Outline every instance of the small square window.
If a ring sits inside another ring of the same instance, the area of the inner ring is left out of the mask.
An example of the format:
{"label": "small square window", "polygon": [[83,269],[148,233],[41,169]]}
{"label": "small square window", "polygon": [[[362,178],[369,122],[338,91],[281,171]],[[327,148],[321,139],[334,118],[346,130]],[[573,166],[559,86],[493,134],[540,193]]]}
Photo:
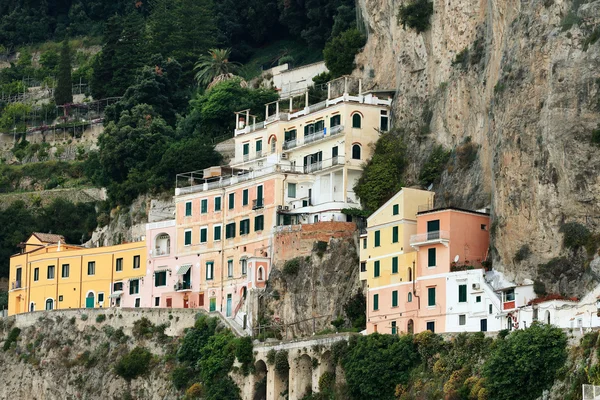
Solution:
{"label": "small square window", "polygon": [[367,263],[365,262],[361,262],[360,265],[360,272],[366,272],[367,270]]}
{"label": "small square window", "polygon": [[487,230],[487,225],[485,224],[481,224],[481,230]]}
{"label": "small square window", "polygon": [[103,303],[104,301],[104,293],[98,293],[98,303]]}
{"label": "small square window", "polygon": [[399,213],[399,206],[400,205],[396,204],[394,205],[393,206],[393,215],[398,215]]}
{"label": "small square window", "polygon": [[479,303],[481,302],[481,296],[476,296],[476,302]]}
{"label": "small square window", "polygon": [[63,295],[59,295],[59,302],[62,302],[63,300]]}

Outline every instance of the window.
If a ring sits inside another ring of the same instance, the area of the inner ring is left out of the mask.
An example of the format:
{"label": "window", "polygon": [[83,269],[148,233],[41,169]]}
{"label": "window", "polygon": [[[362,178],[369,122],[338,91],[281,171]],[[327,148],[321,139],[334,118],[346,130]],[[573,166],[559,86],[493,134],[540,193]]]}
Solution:
{"label": "window", "polygon": [[485,224],[481,224],[481,230],[487,230],[487,226]]}
{"label": "window", "polygon": [[242,204],[243,206],[247,206],[249,202],[249,191],[248,189],[244,189],[242,193]]}
{"label": "window", "polygon": [[47,279],[54,279],[55,273],[55,266],[48,266],[47,269]]}
{"label": "window", "polygon": [[190,201],[185,203],[185,216],[191,216],[192,214],[192,202]]}
{"label": "window", "polygon": [[118,291],[122,291],[123,289],[123,282],[115,282],[113,286],[113,293]]}
{"label": "window", "polygon": [[399,239],[399,228],[398,226],[394,226],[393,228],[392,237],[392,243],[398,243]]}
{"label": "window", "polygon": [[216,212],[221,211],[221,197],[219,196],[220,197],[215,197],[214,202],[214,211]]}
{"label": "window", "polygon": [[260,157],[262,153],[262,140],[257,140],[255,143],[256,152],[257,156],[259,156]]}
{"label": "window", "polygon": [[330,127],[332,127],[339,126],[341,123],[341,115],[337,114],[339,115],[335,115],[331,116],[330,121]]}
{"label": "window", "polygon": [[399,206],[400,205],[396,204],[394,205],[393,206],[393,215],[398,215],[399,213]]}
{"label": "window", "polygon": [[236,226],[235,222],[231,223],[226,225],[226,230],[225,235],[226,239],[236,238],[235,237],[235,230]]}
{"label": "window", "polygon": [[375,231],[374,236],[374,243],[375,241],[374,247],[379,247],[380,245],[380,231]]}
{"label": "window", "polygon": [[221,239],[221,225],[215,225],[213,231],[213,240],[216,241],[220,241]]}
{"label": "window", "polygon": [[380,261],[375,261],[374,264],[374,276],[375,278],[380,276]]}
{"label": "window", "polygon": [[140,257],[139,255],[135,255],[134,257],[133,255],[133,269],[139,269],[140,267]]}
{"label": "window", "polygon": [[398,273],[398,257],[393,257],[392,260],[392,274],[394,274]]}
{"label": "window", "polygon": [[503,300],[506,302],[515,300],[515,294],[514,289],[510,289],[506,291],[505,290],[504,295],[505,299]]}
{"label": "window", "polygon": [[397,333],[397,326],[396,321],[392,321],[391,326],[391,333],[392,335],[396,335]]}
{"label": "window", "polygon": [[262,185],[258,185],[256,189],[256,194],[257,192],[256,199],[256,209],[261,208],[264,206],[263,190],[263,186]]}
{"label": "window", "polygon": [[59,295],[59,302],[62,302],[63,300],[63,295]]}
{"label": "window", "polygon": [[275,138],[273,138],[273,140],[271,142],[271,153],[275,153],[276,152],[277,146],[276,147],[277,142]]}
{"label": "window", "polygon": [[117,258],[116,261],[116,265],[115,269],[118,273],[119,272],[123,270],[123,258]]}
{"label": "window", "polygon": [[438,220],[434,220],[432,221],[428,221],[427,224],[427,240],[435,240],[440,238],[440,221]]}
{"label": "window", "polygon": [[430,321],[426,323],[426,329],[432,332],[433,333],[435,333],[435,323],[434,321]]}
{"label": "window", "polygon": [[212,280],[214,275],[214,262],[211,261],[206,263],[206,280]]}
{"label": "window", "polygon": [[162,271],[158,272],[155,272],[154,281],[154,286],[157,287],[166,286],[166,281],[167,271]]}
{"label": "window", "polygon": [[407,298],[407,302],[412,302],[412,299],[413,297],[411,292],[409,292]]}
{"label": "window", "polygon": [[388,114],[387,110],[381,110],[380,115],[380,130],[381,132],[385,132],[388,130],[389,122]]}
{"label": "window", "polygon": [[160,305],[160,297],[155,297],[155,307],[159,307]]}
{"label": "window", "polygon": [[191,245],[192,239],[192,231],[190,230],[186,230],[184,233],[184,245],[187,246]]}
{"label": "window", "polygon": [[259,215],[254,218],[254,223],[255,231],[260,231],[264,230],[264,217],[263,215]]}
{"label": "window", "polygon": [[435,267],[436,265],[436,248],[429,248],[428,251],[428,267]]}
{"label": "window", "polygon": [[139,279],[134,279],[129,282],[129,294],[138,294],[139,292]]}
{"label": "window", "polygon": [[373,299],[373,310],[376,311],[379,309],[378,306],[379,295],[378,294],[374,294]]}
{"label": "window", "polygon": [[39,268],[35,268],[34,271],[34,281],[39,281]]}
{"label": "window", "polygon": [[45,309],[48,310],[53,310],[54,306],[53,308],[53,300],[51,299],[50,299],[46,300],[46,302]]}
{"label": "window", "polygon": [[200,243],[206,243],[207,241],[207,233],[208,229],[205,227],[201,228],[200,229]]}
{"label": "window", "polygon": [[241,269],[242,275],[246,275],[247,273],[247,258],[246,260],[245,258],[240,260],[241,265]]}
{"label": "window", "polygon": [[227,263],[228,277],[233,277],[233,259],[229,259]]}
{"label": "window", "polygon": [[206,214],[208,211],[208,199],[202,199],[201,202],[201,212],[202,214]]}
{"label": "window", "polygon": [[361,122],[362,118],[360,114],[356,113],[352,115],[352,127],[355,128],[361,128]]}
{"label": "window", "polygon": [[480,322],[480,329],[482,332],[486,332],[487,330],[487,319],[481,319]]}
{"label": "window", "polygon": [[476,296],[476,302],[479,303],[481,302],[481,296]]}
{"label": "window", "polygon": [[429,287],[428,290],[428,306],[431,307],[435,306],[436,304],[436,288],[434,287]]}
{"label": "window", "polygon": [[243,155],[245,156],[249,155],[250,148],[250,144],[248,143],[244,143],[243,146]]}
{"label": "window", "polygon": [[463,284],[459,285],[459,300],[458,300],[460,303],[467,302],[467,286],[466,284]]}
{"label": "window", "polygon": [[360,272],[366,272],[367,270],[367,263],[363,261],[363,262],[360,263]]}
{"label": "window", "polygon": [[98,293],[98,303],[103,303],[104,301],[104,293]]}
{"label": "window", "polygon": [[492,310],[493,312],[492,308],[492,304],[490,304],[489,307],[489,314],[492,314]]}
{"label": "window", "polygon": [[464,315],[459,315],[459,325],[462,326],[466,325],[466,315],[462,314]]}
{"label": "window", "polygon": [[249,219],[245,219],[240,221],[240,235],[245,235],[249,234],[250,230],[250,221]]}
{"label": "window", "polygon": [[392,291],[392,307],[397,307],[398,305],[398,291],[396,290],[394,291]]}
{"label": "window", "polygon": [[359,160],[361,159],[361,146],[358,144],[354,144],[352,147],[352,159]]}
{"label": "window", "polygon": [[295,198],[296,196],[296,184],[294,183],[288,183],[288,197],[291,198]]}
{"label": "window", "polygon": [[367,247],[367,238],[364,238],[363,241],[363,249],[366,249]]}
{"label": "window", "polygon": [[61,277],[64,278],[68,278],[70,273],[70,265],[68,264],[63,264],[62,266],[61,273]]}
{"label": "window", "polygon": [[140,298],[136,298],[135,301],[134,307],[137,308],[141,307],[140,306]]}
{"label": "window", "polygon": [[235,193],[230,193],[228,196],[228,208],[231,209],[229,210],[234,209],[235,205]]}

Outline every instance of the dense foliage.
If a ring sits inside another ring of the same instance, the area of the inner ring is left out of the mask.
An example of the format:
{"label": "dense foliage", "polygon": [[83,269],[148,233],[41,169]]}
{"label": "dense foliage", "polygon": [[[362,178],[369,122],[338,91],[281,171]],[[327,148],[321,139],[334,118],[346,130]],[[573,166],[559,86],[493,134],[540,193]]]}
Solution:
{"label": "dense foliage", "polygon": [[28,206],[23,201],[16,201],[4,209],[0,209],[0,276],[8,276],[10,256],[17,252],[16,244],[26,240],[32,232],[58,232],[65,236],[68,243],[78,244],[89,239],[92,231],[97,227],[96,212],[94,203],[79,203],[75,204],[63,199],[56,199],[46,206],[35,204]]}
{"label": "dense foliage", "polygon": [[326,65],[333,77],[350,74],[354,70],[355,66],[354,59],[359,50],[366,44],[366,38],[357,29],[353,28],[346,31],[335,37],[327,43],[323,52]]}
{"label": "dense foliage", "polygon": [[445,150],[441,144],[433,148],[426,162],[423,166],[419,176],[420,185],[427,186],[439,179],[443,171],[451,156],[451,151]]}
{"label": "dense foliage", "polygon": [[403,174],[406,163],[406,147],[399,133],[395,131],[390,131],[381,135],[375,145],[372,158],[366,164],[362,175],[355,185],[354,190],[358,196],[364,209],[373,212],[386,202],[392,196],[399,191],[402,186],[401,178]]}
{"label": "dense foliage", "polygon": [[61,48],[60,61],[58,67],[57,85],[55,89],[54,96],[55,103],[58,105],[63,105],[67,103],[71,103],[73,101],[72,88],[72,80],[71,73],[72,69],[71,60],[71,53],[69,44],[67,40],[64,40]]}
{"label": "dense foliage", "polygon": [[410,28],[415,29],[418,33],[426,31],[430,25],[430,19],[433,12],[433,3],[428,0],[415,0],[410,3],[401,5],[398,14],[398,22],[402,24],[404,28],[407,26]]}
{"label": "dense foliage", "polygon": [[145,347],[136,347],[119,359],[115,366],[115,373],[120,376],[129,381],[145,374],[148,373],[152,359],[152,354]]}

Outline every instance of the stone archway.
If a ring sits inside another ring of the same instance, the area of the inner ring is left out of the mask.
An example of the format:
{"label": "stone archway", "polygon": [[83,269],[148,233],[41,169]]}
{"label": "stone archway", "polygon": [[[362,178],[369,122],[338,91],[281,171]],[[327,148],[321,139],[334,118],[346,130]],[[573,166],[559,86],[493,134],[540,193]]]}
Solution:
{"label": "stone archway", "polygon": [[267,400],[267,368],[266,363],[262,360],[258,360],[255,364],[254,383],[252,400]]}
{"label": "stone archway", "polygon": [[320,356],[320,360],[318,372],[318,376],[315,377],[316,382],[313,382],[313,391],[323,392],[324,391],[328,393],[333,391],[333,386],[335,383],[336,366],[333,361],[333,357],[331,351],[327,350],[322,354]]}
{"label": "stone archway", "polygon": [[293,398],[300,399],[307,395],[312,393],[313,386],[312,385],[312,374],[313,370],[312,365],[312,360],[310,356],[306,354],[303,354],[295,360],[294,369],[291,376],[294,382],[292,389],[294,392]]}

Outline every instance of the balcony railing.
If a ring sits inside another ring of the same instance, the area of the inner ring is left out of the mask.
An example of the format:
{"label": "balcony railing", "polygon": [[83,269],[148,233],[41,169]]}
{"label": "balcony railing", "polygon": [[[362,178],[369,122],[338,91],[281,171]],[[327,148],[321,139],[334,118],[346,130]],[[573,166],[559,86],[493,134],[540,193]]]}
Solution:
{"label": "balcony railing", "polygon": [[410,245],[417,244],[425,244],[429,242],[449,241],[450,238],[449,231],[433,231],[425,233],[420,234],[412,235],[410,239]]}
{"label": "balcony railing", "polygon": [[165,247],[167,248],[158,248],[154,249],[153,254],[153,256],[162,256],[169,255],[170,253],[170,247]]}
{"label": "balcony railing", "polygon": [[304,172],[306,173],[310,173],[321,170],[323,167],[323,165],[321,161],[320,161],[304,166]]}
{"label": "balcony railing", "polygon": [[298,142],[297,139],[293,139],[291,140],[285,141],[283,144],[283,148],[284,150],[288,150],[296,147]]}
{"label": "balcony railing", "polygon": [[182,282],[177,282],[174,286],[174,290],[176,291],[191,290],[191,283],[189,282],[184,281]]}
{"label": "balcony railing", "polygon": [[264,198],[260,198],[262,199],[257,199],[253,200],[252,205],[252,209],[255,210],[264,208]]}
{"label": "balcony railing", "polygon": [[14,289],[18,289],[22,288],[22,286],[21,281],[17,280],[13,282],[12,283],[11,287],[14,291]]}

